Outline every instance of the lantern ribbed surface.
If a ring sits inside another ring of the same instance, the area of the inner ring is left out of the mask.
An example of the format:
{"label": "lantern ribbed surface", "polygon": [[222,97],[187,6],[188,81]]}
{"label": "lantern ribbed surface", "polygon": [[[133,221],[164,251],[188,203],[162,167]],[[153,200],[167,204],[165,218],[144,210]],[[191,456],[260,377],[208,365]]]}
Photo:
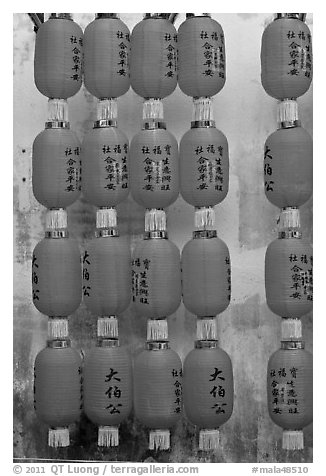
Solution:
{"label": "lantern ribbed surface", "polygon": [[36,86],[40,93],[50,98],[59,98],[66,99],[75,95],[80,89],[82,82],[83,33],[80,27],[76,23],[71,20],[65,19],[51,18],[42,24],[36,34],[34,64],[34,78]]}
{"label": "lantern ribbed surface", "polygon": [[95,315],[104,316],[115,315],[121,313],[128,307],[131,297],[131,255],[128,241],[121,237],[101,237],[95,238],[89,242],[83,256],[83,299],[88,309]]}
{"label": "lantern ribbed surface", "polygon": [[150,18],[140,21],[134,28],[131,35],[131,44],[130,79],[133,90],[139,95],[144,98],[163,98],[171,94],[177,86],[177,33],[175,28],[171,22],[166,19],[160,18]]}
{"label": "lantern ribbed surface", "polygon": [[261,50],[261,78],[262,84],[267,94],[277,99],[292,98],[296,98],[302,95],[309,89],[312,79],[312,49],[311,34],[307,25],[303,22],[294,18],[282,18],[276,20],[269,24],[263,32]]}
{"label": "lantern ribbed surface", "polygon": [[128,151],[129,147],[128,140],[124,133],[115,127],[105,127],[91,129],[85,136],[83,141],[82,150],[83,182],[83,195],[88,202],[99,207],[115,206],[127,197],[128,193]]}
{"label": "lantern ribbed surface", "polygon": [[219,23],[211,18],[203,16],[204,17],[195,17],[186,19],[180,26],[178,30],[178,84],[183,93],[189,96],[194,97],[212,96],[218,93],[224,87],[226,76],[225,50],[223,29]]}
{"label": "lantern ribbed surface", "polygon": [[81,358],[79,353],[75,350],[69,347],[65,348],[51,348],[47,347],[37,354],[35,361],[34,374],[34,405],[36,413],[39,419],[51,427],[64,427],[74,422],[79,420],[81,409]]}
{"label": "lantern ribbed surface", "polygon": [[32,165],[33,169],[32,174],[33,193],[38,202],[48,208],[65,208],[75,202],[80,194],[81,186],[80,181],[81,177],[80,144],[74,132],[63,128],[56,129],[46,129],[36,136],[33,144],[32,157]]}
{"label": "lantern ribbed surface", "polygon": [[178,309],[181,299],[181,282],[180,253],[176,245],[172,242],[166,239],[151,239],[138,242],[132,256],[132,291],[134,308],[138,313],[147,318],[161,318],[169,315],[173,313]]}
{"label": "lantern ribbed surface", "polygon": [[184,305],[189,311],[198,316],[214,316],[224,311],[230,303],[231,289],[231,270],[229,250],[226,244],[220,238],[211,238],[209,239],[192,239],[184,246],[181,257],[182,277],[182,292]]}
{"label": "lantern ribbed surface", "polygon": [[130,145],[130,187],[132,196],[137,203],[147,208],[164,208],[170,205],[177,199],[179,192],[179,172],[178,145],[176,140],[171,133],[163,129],[157,129],[155,130],[143,130],[134,136]]}
{"label": "lantern ribbed surface", "polygon": [[276,239],[268,246],[265,257],[265,277],[266,297],[267,303],[272,312],[283,317],[300,317],[312,310],[313,304],[313,276],[312,272],[313,256],[312,248],[310,244],[300,239],[291,238],[289,239]]}
{"label": "lantern ribbed surface", "polygon": [[163,350],[145,350],[138,354],[134,361],[134,405],[135,415],[142,424],[151,429],[168,429],[174,426],[180,418],[182,401],[182,365],[178,354],[171,349]]}
{"label": "lantern ribbed surface", "polygon": [[207,128],[194,128],[186,132],[182,138],[180,144],[180,192],[185,201],[194,206],[200,207],[207,206],[213,206],[223,201],[228,192],[229,182],[229,162],[228,143],[224,133],[213,127]]}
{"label": "lantern ribbed surface", "polygon": [[98,18],[88,24],[84,32],[84,80],[86,88],[90,93],[98,98],[108,98],[119,97],[128,91],[130,85],[129,72],[130,42],[130,33],[128,27],[118,18]]}
{"label": "lantern ribbed surface", "polygon": [[290,127],[292,128],[280,129],[270,135],[265,144],[264,162],[265,194],[269,201],[280,208],[291,206],[294,207],[299,207],[305,203],[312,195],[313,187],[313,146],[311,136],[301,127]]}
{"label": "lantern ribbed surface", "polygon": [[76,311],[81,302],[82,278],[79,247],[74,240],[67,238],[53,239],[55,238],[45,238],[37,244],[33,252],[32,269],[32,280],[33,302],[36,308],[42,313],[49,316],[67,316]]}
{"label": "lantern ribbed surface", "polygon": [[191,423],[203,429],[216,429],[227,421],[231,416],[233,409],[233,400],[234,396],[232,364],[230,358],[226,352],[217,346],[216,348],[195,348],[185,357],[183,375],[184,373],[183,383],[184,407],[187,417]]}

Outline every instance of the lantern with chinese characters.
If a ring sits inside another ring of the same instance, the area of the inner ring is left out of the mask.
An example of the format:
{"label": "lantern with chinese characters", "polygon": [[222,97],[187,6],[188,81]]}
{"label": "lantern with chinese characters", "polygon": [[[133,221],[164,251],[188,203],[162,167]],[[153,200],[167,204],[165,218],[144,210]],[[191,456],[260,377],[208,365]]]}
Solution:
{"label": "lantern with chinese characters", "polygon": [[86,28],[84,32],[84,80],[86,88],[90,93],[98,98],[116,98],[126,93],[130,87],[129,70],[130,44],[130,33],[128,27],[118,17],[117,13],[97,13],[95,20],[90,23]]}
{"label": "lantern with chinese characters", "polygon": [[212,96],[218,93],[223,87],[225,83],[226,73],[225,54],[224,35],[222,27],[218,22],[211,18],[210,14],[206,13],[199,14],[187,13],[186,19],[180,26],[178,30],[178,84],[183,93],[189,96],[198,97]]}
{"label": "lantern with chinese characters", "polygon": [[36,86],[40,93],[50,98],[59,98],[66,99],[75,95],[80,89],[82,82],[83,33],[81,29],[73,20],[69,13],[52,13],[47,21],[41,25],[36,34],[34,65],[34,78]]}
{"label": "lantern with chinese characters", "polygon": [[35,359],[34,374],[34,407],[38,418],[50,427],[48,437],[48,445],[54,447],[60,447],[69,446],[69,432],[68,425],[73,423],[79,420],[82,405],[81,396],[81,366],[82,362],[80,354],[75,350],[71,348],[69,339],[61,340],[48,340],[46,348],[39,352]]}
{"label": "lantern with chinese characters", "polygon": [[175,89],[177,85],[177,33],[175,28],[172,23],[168,18],[169,14],[148,13],[143,20],[136,25],[133,30],[131,36],[131,44],[130,77],[131,85],[134,91],[143,98],[163,98],[171,94]]}
{"label": "lantern with chinese characters", "polygon": [[170,448],[170,430],[178,421],[181,415],[182,410],[182,366],[180,358],[177,353],[170,349],[168,342],[147,342],[146,347],[135,359],[134,364],[134,404],[135,414],[139,421],[150,429],[149,442],[149,449],[157,449],[166,450]]}
{"label": "lantern with chinese characters", "polygon": [[84,410],[86,414],[91,421],[99,426],[98,437],[98,446],[118,446],[119,442],[119,435],[118,430],[119,424],[125,420],[129,415],[132,407],[132,366],[129,354],[120,346],[117,339],[103,339],[98,339],[97,346],[90,351],[85,357],[84,370]]}
{"label": "lantern with chinese characters", "polygon": [[283,14],[278,14],[273,22],[268,25],[264,31],[262,38],[261,53],[261,78],[262,84],[267,94],[277,99],[292,98],[297,98],[304,94],[309,89],[312,79],[312,47],[311,36],[309,28],[304,21],[306,14],[294,13],[287,13]]}
{"label": "lantern with chinese characters", "polygon": [[208,341],[196,340],[195,347],[187,356],[184,363],[183,393],[185,413],[190,422],[200,428],[199,441],[199,449],[204,450],[218,449],[219,444],[219,433],[218,428],[228,420],[232,416],[234,395],[232,363],[227,353],[218,346],[218,341],[214,340]]}
{"label": "lantern with chinese characters", "polygon": [[313,418],[313,359],[311,353],[304,349],[304,342],[300,341],[281,341],[281,349],[277,350],[269,359],[267,373],[267,390],[268,408],[270,416],[274,423],[283,428],[283,449],[290,450],[300,450],[304,448],[303,428],[311,423]]}

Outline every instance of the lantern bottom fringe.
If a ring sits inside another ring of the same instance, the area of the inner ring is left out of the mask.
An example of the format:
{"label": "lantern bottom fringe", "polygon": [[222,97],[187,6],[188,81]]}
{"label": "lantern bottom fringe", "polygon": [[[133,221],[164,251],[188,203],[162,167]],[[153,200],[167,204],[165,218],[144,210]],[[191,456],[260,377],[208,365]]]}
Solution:
{"label": "lantern bottom fringe", "polygon": [[197,97],[193,99],[194,111],[194,121],[212,121],[213,119],[212,109],[213,99],[210,97],[203,96],[201,97]]}
{"label": "lantern bottom fringe", "polygon": [[118,320],[115,316],[111,316],[109,317],[102,317],[98,318],[97,323],[97,336],[99,337],[110,338],[117,338],[118,336]]}
{"label": "lantern bottom fringe", "polygon": [[115,98],[104,98],[99,100],[97,104],[97,119],[100,120],[116,120],[117,118],[117,99]]}
{"label": "lantern bottom fringe", "polygon": [[214,450],[219,448],[220,440],[220,433],[218,429],[211,430],[203,429],[205,430],[200,430],[199,437],[199,449],[205,451]]}
{"label": "lantern bottom fringe", "polygon": [[48,324],[48,336],[50,339],[67,338],[68,336],[68,319],[66,318],[53,318],[49,317]]}
{"label": "lantern bottom fringe", "polygon": [[294,207],[286,207],[281,210],[281,212],[279,218],[279,231],[285,231],[291,229],[296,229],[300,228],[301,224],[300,219],[300,211],[298,208]]}
{"label": "lantern bottom fringe", "polygon": [[98,446],[112,447],[120,445],[119,444],[119,432],[118,427],[108,426],[100,426],[98,430]]}
{"label": "lantern bottom fringe", "polygon": [[51,230],[66,229],[67,227],[67,212],[64,208],[61,208],[57,209],[51,209],[47,210],[46,215],[46,230]]}
{"label": "lantern bottom fringe", "polygon": [[48,436],[48,446],[53,447],[65,447],[69,446],[70,442],[69,433],[69,429],[67,428],[56,428],[54,429],[49,429]]}
{"label": "lantern bottom fringe", "polygon": [[170,431],[168,430],[152,430],[154,431],[150,431],[149,438],[149,449],[152,450],[158,449],[161,450],[168,450],[170,447]]}
{"label": "lantern bottom fringe", "polygon": [[163,103],[161,99],[157,98],[146,98],[148,99],[144,99],[143,106],[143,119],[144,121],[153,120],[163,120],[164,114],[163,107]]}
{"label": "lantern bottom fringe", "polygon": [[197,318],[197,339],[200,340],[216,340],[218,339],[217,334],[217,325],[216,320],[217,319],[209,317],[211,318]]}
{"label": "lantern bottom fringe", "polygon": [[68,104],[66,99],[49,99],[48,102],[48,120],[51,121],[60,121],[67,122],[68,120]]}
{"label": "lantern bottom fringe", "polygon": [[283,433],[282,444],[282,448],[285,450],[302,450],[304,447],[304,438],[303,431],[301,430],[295,430],[297,431],[289,430],[284,430]]}
{"label": "lantern bottom fringe", "polygon": [[145,211],[145,232],[150,231],[166,231],[166,214],[164,210],[162,209],[150,209]]}
{"label": "lantern bottom fringe", "polygon": [[302,324],[300,319],[298,318],[282,318],[281,331],[282,340],[301,339],[302,337]]}
{"label": "lantern bottom fringe", "polygon": [[194,215],[195,229],[198,230],[205,230],[213,227],[215,223],[215,212],[213,207],[198,207],[200,208],[195,208],[195,217]]}
{"label": "lantern bottom fringe", "polygon": [[149,319],[147,322],[147,340],[150,341],[157,341],[168,340],[168,327],[167,320],[165,319]]}
{"label": "lantern bottom fringe", "polygon": [[280,123],[284,123],[293,122],[298,120],[298,104],[296,100],[290,99],[285,99],[281,101],[280,101],[278,105],[278,116],[277,121]]}
{"label": "lantern bottom fringe", "polygon": [[113,228],[117,226],[117,213],[116,208],[112,207],[110,208],[99,208],[96,213],[96,228],[100,228],[104,229],[109,228]]}

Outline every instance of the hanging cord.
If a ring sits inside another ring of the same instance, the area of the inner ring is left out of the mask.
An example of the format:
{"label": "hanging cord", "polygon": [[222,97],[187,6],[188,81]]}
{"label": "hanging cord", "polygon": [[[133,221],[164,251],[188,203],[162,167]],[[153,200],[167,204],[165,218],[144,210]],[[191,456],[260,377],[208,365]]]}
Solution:
{"label": "hanging cord", "polygon": [[44,21],[44,13],[27,13],[34,25],[34,31],[36,34],[38,30]]}

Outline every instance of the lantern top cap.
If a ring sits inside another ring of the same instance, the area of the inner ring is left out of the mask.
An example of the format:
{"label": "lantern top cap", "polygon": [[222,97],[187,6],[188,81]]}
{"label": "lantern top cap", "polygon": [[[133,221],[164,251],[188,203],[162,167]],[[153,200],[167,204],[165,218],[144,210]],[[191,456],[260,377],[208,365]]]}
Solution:
{"label": "lantern top cap", "polygon": [[101,119],[95,121],[93,127],[95,129],[100,128],[104,128],[113,127],[117,128],[117,120],[115,119]]}
{"label": "lantern top cap", "polygon": [[58,19],[73,20],[72,15],[71,13],[51,13],[49,19]]}
{"label": "lantern top cap", "polygon": [[166,230],[157,230],[153,231],[146,231],[144,235],[144,240],[157,239],[168,239],[168,235]]}
{"label": "lantern top cap", "polygon": [[204,230],[197,230],[193,231],[193,239],[208,239],[217,238],[217,231],[215,230],[210,230],[206,229]]}
{"label": "lantern top cap", "polygon": [[47,347],[55,349],[61,349],[71,347],[71,342],[69,338],[61,338],[59,339],[48,339],[47,342]]}
{"label": "lantern top cap", "polygon": [[104,228],[102,229],[97,229],[95,232],[95,237],[98,238],[117,237],[119,237],[119,230],[116,228]]}
{"label": "lantern top cap", "polygon": [[297,19],[304,22],[306,18],[306,13],[276,13],[275,15],[275,19],[273,20],[283,19],[281,18],[293,19]]}
{"label": "lantern top cap", "polygon": [[161,350],[166,350],[170,348],[169,343],[168,341],[147,341],[145,346],[146,350],[152,350],[150,351]]}
{"label": "lantern top cap", "polygon": [[170,16],[170,13],[145,13],[144,16],[144,20],[152,18],[153,19],[164,19],[168,20]]}
{"label": "lantern top cap", "polygon": [[186,13],[186,19],[197,17],[206,17],[211,18],[211,13]]}
{"label": "lantern top cap", "polygon": [[67,121],[60,121],[55,120],[51,121],[47,121],[45,124],[45,129],[70,129],[70,123]]}
{"label": "lantern top cap", "polygon": [[282,340],[281,343],[281,349],[284,350],[289,350],[304,349],[305,347],[305,342],[301,340]]}
{"label": "lantern top cap", "polygon": [[95,19],[119,19],[119,14],[117,13],[96,13],[95,15]]}
{"label": "lantern top cap", "polygon": [[202,121],[191,121],[191,129],[196,128],[214,128],[215,126],[215,121],[213,120],[206,120]]}
{"label": "lantern top cap", "polygon": [[210,349],[213,348],[217,348],[219,347],[218,340],[196,340],[194,345],[196,349],[202,349],[206,348]]}
{"label": "lantern top cap", "polygon": [[284,231],[280,231],[278,234],[278,239],[302,239],[302,232],[298,230],[286,230]]}
{"label": "lantern top cap", "polygon": [[45,233],[45,238],[48,239],[64,239],[69,238],[69,234],[68,230],[64,229],[59,229],[61,230],[56,229],[54,230],[47,230]]}

